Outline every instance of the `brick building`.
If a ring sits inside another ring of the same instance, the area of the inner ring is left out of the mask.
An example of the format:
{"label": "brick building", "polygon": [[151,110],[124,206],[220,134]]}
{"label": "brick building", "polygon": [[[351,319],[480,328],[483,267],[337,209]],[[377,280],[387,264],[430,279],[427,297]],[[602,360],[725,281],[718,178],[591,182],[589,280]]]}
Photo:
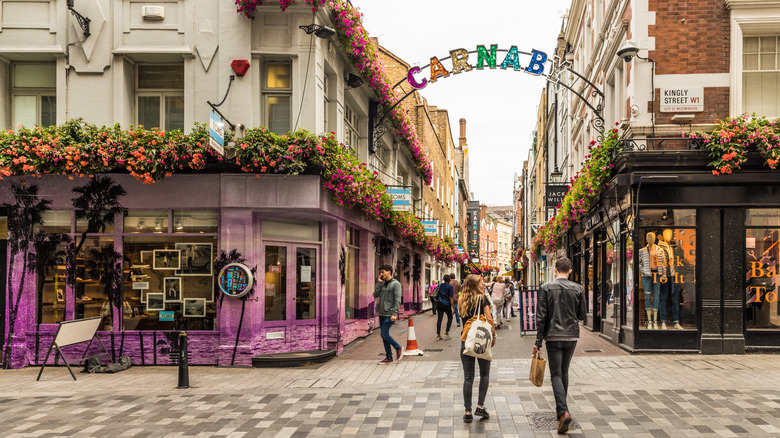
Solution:
{"label": "brick building", "polygon": [[[569,230],[557,252],[567,254],[574,262],[573,279],[585,285],[589,308],[586,326],[610,341],[632,351],[696,351],[704,353],[741,353],[755,349],[780,348],[780,316],[776,299],[778,279],[775,268],[779,230],[780,197],[774,188],[780,180],[754,148],[746,153],[747,161],[731,175],[717,175],[710,166],[712,159],[706,146],[686,135],[693,131],[711,132],[717,120],[749,114],[771,118],[780,117],[780,65],[777,61],[780,33],[780,4],[748,0],[666,2],[657,0],[639,1],[573,0],[559,41],[565,42],[559,61],[563,71],[559,79],[579,91],[591,106],[570,92],[556,89],[546,97],[564,101],[548,112],[548,142],[552,133],[563,143],[565,180],[582,169],[592,140],[600,140],[601,124],[593,109],[602,104],[604,128],[618,127],[621,140],[612,160],[613,178],[584,218]],[[531,169],[525,186],[526,220],[532,221],[540,205],[528,201],[539,194],[539,169]],[[662,248],[668,263],[655,271],[644,262],[660,256],[657,248]],[[538,147],[528,166],[545,152]],[[564,69],[568,67],[582,76],[594,86]],[[549,177],[549,167],[540,177]]]}

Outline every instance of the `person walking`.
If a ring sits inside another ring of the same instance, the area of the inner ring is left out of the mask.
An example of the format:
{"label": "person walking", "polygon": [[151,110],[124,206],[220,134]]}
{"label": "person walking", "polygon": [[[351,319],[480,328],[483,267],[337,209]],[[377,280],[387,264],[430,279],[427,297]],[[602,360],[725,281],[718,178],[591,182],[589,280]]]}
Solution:
{"label": "person walking", "polygon": [[491,297],[494,305],[493,308],[494,313],[492,318],[499,327],[502,323],[502,314],[504,310],[504,302],[506,295],[506,288],[500,277],[496,277],[491,286]]}
{"label": "person walking", "polygon": [[429,298],[431,303],[432,315],[435,316],[436,314],[437,301],[435,297],[435,290],[439,283],[437,281],[433,280],[432,281],[428,290]]}
{"label": "person walking", "polygon": [[[495,326],[492,320],[490,309],[490,300],[485,293],[485,286],[481,275],[469,274],[464,281],[461,290],[458,307],[464,322],[461,338],[460,356],[464,372],[463,392],[465,413],[463,417],[464,422],[471,423],[475,414],[487,420],[490,416],[484,405],[489,385],[489,378],[491,362],[485,359],[478,359],[472,356],[464,355],[465,343],[468,332],[478,313],[484,316],[486,320],[493,328],[493,336],[492,345],[495,345],[496,339]],[[475,372],[475,360],[479,363],[480,378],[477,407],[472,416],[472,395]]]}
{"label": "person walking", "polygon": [[557,260],[555,264],[556,279],[541,286],[539,293],[536,312],[537,324],[537,337],[533,350],[534,356],[542,346],[542,340],[546,340],[546,344],[548,351],[548,359],[554,395],[556,402],[556,412],[559,423],[558,428],[558,433],[563,434],[567,432],[572,419],[567,405],[568,383],[568,374],[569,368],[579,336],[579,321],[584,320],[586,316],[587,307],[582,286],[567,279],[572,269],[571,261],[565,257]]}
{"label": "person walking", "polygon": [[458,301],[460,288],[460,284],[456,278],[455,273],[449,274],[451,279],[450,284],[453,288],[453,307],[455,319],[457,326],[460,327],[461,323],[461,319],[458,307]]}
{"label": "person walking", "polygon": [[504,285],[506,290],[506,294],[504,302],[504,318],[508,320],[513,316],[511,311],[512,309],[512,305],[514,294],[514,288],[509,278],[505,278]]}
{"label": "person walking", "polygon": [[[450,339],[449,332],[453,317],[453,313],[452,308],[453,304],[453,287],[449,284],[450,280],[449,275],[445,275],[442,282],[439,286],[439,291],[437,303],[437,310],[438,314],[437,323],[437,340]],[[445,334],[442,338],[441,334],[441,326],[444,314],[448,316]]]}
{"label": "person walking", "polygon": [[397,361],[402,360],[402,348],[390,335],[389,331],[397,319],[402,295],[400,282],[392,277],[392,266],[385,264],[379,267],[379,274],[378,281],[373,296],[380,299],[378,315],[379,313],[381,336],[385,348],[386,356],[379,364],[388,364],[393,362],[391,347],[395,348]]}

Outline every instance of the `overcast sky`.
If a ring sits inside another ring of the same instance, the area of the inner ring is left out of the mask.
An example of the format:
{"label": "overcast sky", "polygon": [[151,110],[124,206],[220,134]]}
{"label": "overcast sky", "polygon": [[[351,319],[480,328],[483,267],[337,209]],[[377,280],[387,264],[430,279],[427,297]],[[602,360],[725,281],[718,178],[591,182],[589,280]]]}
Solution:
{"label": "overcast sky", "polygon": [[[396,0],[391,2],[374,0],[350,0],[364,15],[364,25],[371,36],[378,37],[380,44],[410,64],[421,66],[428,65],[432,56],[447,57],[451,49],[464,48],[471,52],[479,45],[497,44],[503,50],[515,44],[522,53],[535,49],[552,54],[565,12],[572,0],[506,0],[477,2],[473,0]],[[454,142],[458,143],[458,119],[466,118],[470,166],[470,189],[481,203],[492,205],[511,205],[513,173],[522,173],[522,163],[527,157],[536,121],[537,108],[545,80],[522,72],[485,69],[481,71],[474,70],[430,84],[421,92],[429,104],[448,110]],[[520,55],[521,65],[527,66],[530,57]],[[498,52],[498,63],[503,60],[505,54]],[[443,65],[449,70],[450,61],[443,61]]]}

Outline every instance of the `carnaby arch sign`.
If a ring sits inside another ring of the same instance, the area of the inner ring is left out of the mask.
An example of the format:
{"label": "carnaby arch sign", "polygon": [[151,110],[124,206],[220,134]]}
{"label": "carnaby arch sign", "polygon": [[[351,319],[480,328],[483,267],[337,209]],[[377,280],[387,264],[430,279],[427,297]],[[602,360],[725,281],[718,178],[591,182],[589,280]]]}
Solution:
{"label": "carnaby arch sign", "polygon": [[[475,70],[482,70],[486,67],[493,69],[499,68],[503,70],[511,69],[517,71],[521,71],[535,75],[544,75],[545,65],[548,59],[547,53],[534,49],[531,53],[519,51],[517,46],[512,46],[508,49],[499,50],[497,44],[493,44],[488,48],[483,45],[478,45],[476,50],[470,52],[463,48],[451,50],[449,56],[444,58],[432,57],[429,64],[423,67],[412,67],[408,72],[407,77],[396,85],[397,86],[406,81],[416,90],[422,89],[429,83],[434,83],[441,78],[445,79],[453,75]],[[477,55],[476,64],[472,65],[469,58],[473,53]],[[499,52],[507,52],[499,64]],[[448,61],[451,67],[449,71],[441,61]],[[521,63],[520,55],[528,58],[526,63]]]}

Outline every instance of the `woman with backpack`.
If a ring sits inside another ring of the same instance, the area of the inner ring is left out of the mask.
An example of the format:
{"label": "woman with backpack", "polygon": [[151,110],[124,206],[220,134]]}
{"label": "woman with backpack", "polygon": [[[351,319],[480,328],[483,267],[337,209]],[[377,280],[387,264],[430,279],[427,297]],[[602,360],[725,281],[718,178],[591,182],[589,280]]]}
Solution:
{"label": "woman with backpack", "polygon": [[[480,314],[480,318],[484,317],[491,326],[495,328],[491,315],[489,298],[485,295],[485,287],[482,277],[476,274],[472,274],[467,276],[462,285],[458,304],[461,317],[464,322],[461,338],[461,360],[464,372],[463,392],[465,412],[463,418],[465,423],[471,423],[475,414],[487,420],[490,416],[484,405],[489,385],[490,361],[485,359],[477,359],[472,356],[464,355],[465,341],[472,323],[476,320],[476,315]],[[475,372],[475,360],[479,363],[480,379],[477,405],[477,409],[472,413],[472,395]],[[495,345],[496,336],[495,329],[493,329],[492,337],[492,344]]]}

